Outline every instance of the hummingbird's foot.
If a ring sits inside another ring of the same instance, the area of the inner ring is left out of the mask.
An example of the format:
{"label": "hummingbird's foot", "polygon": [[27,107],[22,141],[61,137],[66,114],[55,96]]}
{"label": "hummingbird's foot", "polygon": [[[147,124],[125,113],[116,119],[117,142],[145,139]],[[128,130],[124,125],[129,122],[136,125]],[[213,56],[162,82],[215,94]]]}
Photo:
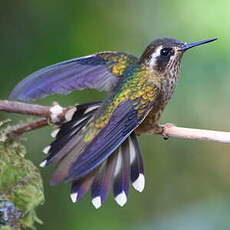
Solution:
{"label": "hummingbird's foot", "polygon": [[[163,132],[162,135],[164,140],[168,140],[169,138],[169,136]],[[163,129],[164,129],[164,128],[163,127]]]}
{"label": "hummingbird's foot", "polygon": [[169,138],[169,137],[165,131],[165,125],[160,125],[161,129],[161,134],[164,140],[168,140]]}
{"label": "hummingbird's foot", "polygon": [[160,124],[155,126],[154,129],[153,128],[155,134],[159,134],[162,135],[162,136],[164,140],[168,140],[169,138],[168,133],[167,135],[166,129],[174,126],[174,125],[170,123],[165,123],[167,124],[161,125]]}
{"label": "hummingbird's foot", "polygon": [[156,124],[158,125],[155,125],[153,129],[152,129],[155,134],[157,134],[162,135],[164,140],[167,140],[169,138],[165,132],[165,128],[164,125]]}

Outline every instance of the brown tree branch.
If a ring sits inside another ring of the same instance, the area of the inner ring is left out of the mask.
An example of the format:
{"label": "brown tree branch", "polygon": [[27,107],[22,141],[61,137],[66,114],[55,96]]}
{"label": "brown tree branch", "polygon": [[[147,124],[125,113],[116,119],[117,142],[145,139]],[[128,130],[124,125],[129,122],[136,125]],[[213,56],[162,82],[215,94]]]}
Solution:
{"label": "brown tree branch", "polygon": [[12,129],[6,131],[8,132],[4,133],[9,137],[19,136],[20,135],[26,132],[32,131],[32,130],[36,129],[41,128],[48,125],[49,123],[47,118],[41,118],[34,121],[28,122],[24,124],[20,125],[16,125],[10,128]]}
{"label": "brown tree branch", "polygon": [[[211,141],[225,143],[230,143],[230,132],[218,131],[210,130],[198,129],[190,128],[178,127],[174,125],[170,124],[165,124],[163,125],[162,125],[164,130],[163,132],[163,136],[170,137],[180,138],[185,139],[190,139],[206,141]],[[155,129],[148,131],[148,134],[158,134],[160,133],[155,133]]]}
{"label": "brown tree branch", "polygon": [[50,116],[50,107],[48,106],[44,106],[32,104],[25,103],[14,101],[4,100],[0,100],[0,111],[2,111],[12,113],[17,113],[21,114],[30,115],[36,116],[49,118]]}
{"label": "brown tree branch", "polygon": [[57,103],[53,103],[53,105],[51,106],[44,106],[26,103],[15,101],[4,100],[0,100],[0,111],[2,111],[10,113],[16,113],[20,114],[37,116],[42,117],[34,121],[29,122],[21,125],[16,125],[7,130],[5,134],[9,137],[18,136],[26,132],[46,126],[50,124],[59,124],[67,120],[65,116],[69,110],[70,110],[74,107],[63,108]]}
{"label": "brown tree branch", "polygon": [[[66,116],[67,112],[71,110],[73,107],[64,108],[59,105],[55,103],[51,106],[44,106],[14,101],[0,100],[0,111],[3,111],[11,113],[17,113],[21,114],[37,116],[42,117],[40,119],[20,125],[15,126],[9,131],[8,135],[20,135],[26,132],[46,126],[50,123],[59,124],[66,121]],[[189,128],[177,127],[171,124],[162,125],[163,129],[163,133],[155,132],[157,131],[153,129],[146,132],[149,134],[159,134],[165,137],[173,137],[187,139],[194,139],[199,140],[219,142],[226,143],[230,143],[230,132],[217,131],[197,129]]]}

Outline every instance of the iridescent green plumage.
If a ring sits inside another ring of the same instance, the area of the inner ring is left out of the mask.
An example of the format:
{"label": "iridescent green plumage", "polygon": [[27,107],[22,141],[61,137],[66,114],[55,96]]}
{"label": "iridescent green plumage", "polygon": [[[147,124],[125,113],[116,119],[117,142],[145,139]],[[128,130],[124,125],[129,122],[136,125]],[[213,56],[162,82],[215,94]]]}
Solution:
{"label": "iridescent green plumage", "polygon": [[116,86],[111,94],[104,102],[102,107],[99,112],[95,116],[94,122],[91,122],[87,130],[84,140],[88,142],[92,140],[97,133],[106,125],[107,125],[114,111],[121,103],[125,101],[129,101],[137,114],[137,120],[142,120],[146,112],[150,109],[152,102],[156,101],[157,97],[159,94],[159,89],[158,87],[159,79],[153,79],[157,82],[153,84],[153,83],[149,81],[150,78],[147,73],[149,73],[143,68],[145,67],[140,65],[136,65],[129,69],[125,72],[123,76],[124,79]]}

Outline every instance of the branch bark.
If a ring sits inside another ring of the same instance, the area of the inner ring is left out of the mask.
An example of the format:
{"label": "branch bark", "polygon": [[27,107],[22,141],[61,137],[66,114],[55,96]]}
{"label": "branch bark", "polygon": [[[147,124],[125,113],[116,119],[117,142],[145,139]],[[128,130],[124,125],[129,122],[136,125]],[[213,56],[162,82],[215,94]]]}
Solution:
{"label": "branch bark", "polygon": [[[20,135],[26,132],[46,126],[50,124],[60,124],[66,120],[65,116],[68,111],[74,107],[63,108],[55,102],[52,106],[44,106],[14,101],[0,100],[0,111],[11,113],[17,113],[27,115],[31,115],[41,117],[43,117],[39,119],[22,125],[15,126],[9,131],[8,135]],[[187,139],[194,139],[198,140],[219,142],[226,143],[230,143],[230,132],[217,131],[209,130],[197,129],[180,127],[170,124],[163,124],[163,133],[155,132],[157,131],[153,129],[146,132],[149,134],[155,134],[171,137]]]}
{"label": "branch bark", "polygon": [[46,106],[37,105],[25,103],[14,101],[4,100],[0,100],[0,111],[2,111],[10,113],[15,113],[27,115],[31,115],[36,116],[49,118],[50,116],[50,107]]}
{"label": "branch bark", "polygon": [[[211,130],[198,129],[190,128],[178,127],[174,125],[170,124],[164,124],[163,127],[163,132],[164,136],[171,137],[186,139],[192,139],[196,140],[209,141],[225,143],[230,143],[230,132],[217,131]],[[147,132],[150,134],[158,134],[160,133],[155,133],[155,131],[154,129]]]}
{"label": "branch bark", "polygon": [[21,125],[17,125],[13,126],[10,130],[7,130],[5,134],[9,137],[17,136],[29,131],[36,129],[41,128],[50,124],[60,124],[66,121],[66,120],[65,116],[68,111],[74,107],[69,107],[65,108],[61,107],[58,103],[54,102],[52,106],[45,106],[15,101],[4,100],[0,100],[0,111],[3,111],[9,113],[14,113],[26,115],[30,115],[40,117],[42,117],[38,119],[30,122],[25,123]]}
{"label": "branch bark", "polygon": [[9,130],[5,133],[8,137],[11,137],[18,136],[26,132],[32,131],[32,130],[44,127],[45,126],[49,125],[48,119],[46,118],[41,118],[34,121],[28,122],[24,124],[20,125],[16,125],[14,126]]}

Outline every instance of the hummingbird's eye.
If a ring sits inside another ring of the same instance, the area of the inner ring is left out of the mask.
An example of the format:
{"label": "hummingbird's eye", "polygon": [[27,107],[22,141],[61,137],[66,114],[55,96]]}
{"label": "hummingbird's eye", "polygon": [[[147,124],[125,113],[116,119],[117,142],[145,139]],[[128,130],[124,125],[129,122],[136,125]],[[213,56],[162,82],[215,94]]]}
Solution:
{"label": "hummingbird's eye", "polygon": [[172,48],[163,48],[162,50],[161,48],[160,54],[163,56],[170,56],[174,54],[174,52]]}

